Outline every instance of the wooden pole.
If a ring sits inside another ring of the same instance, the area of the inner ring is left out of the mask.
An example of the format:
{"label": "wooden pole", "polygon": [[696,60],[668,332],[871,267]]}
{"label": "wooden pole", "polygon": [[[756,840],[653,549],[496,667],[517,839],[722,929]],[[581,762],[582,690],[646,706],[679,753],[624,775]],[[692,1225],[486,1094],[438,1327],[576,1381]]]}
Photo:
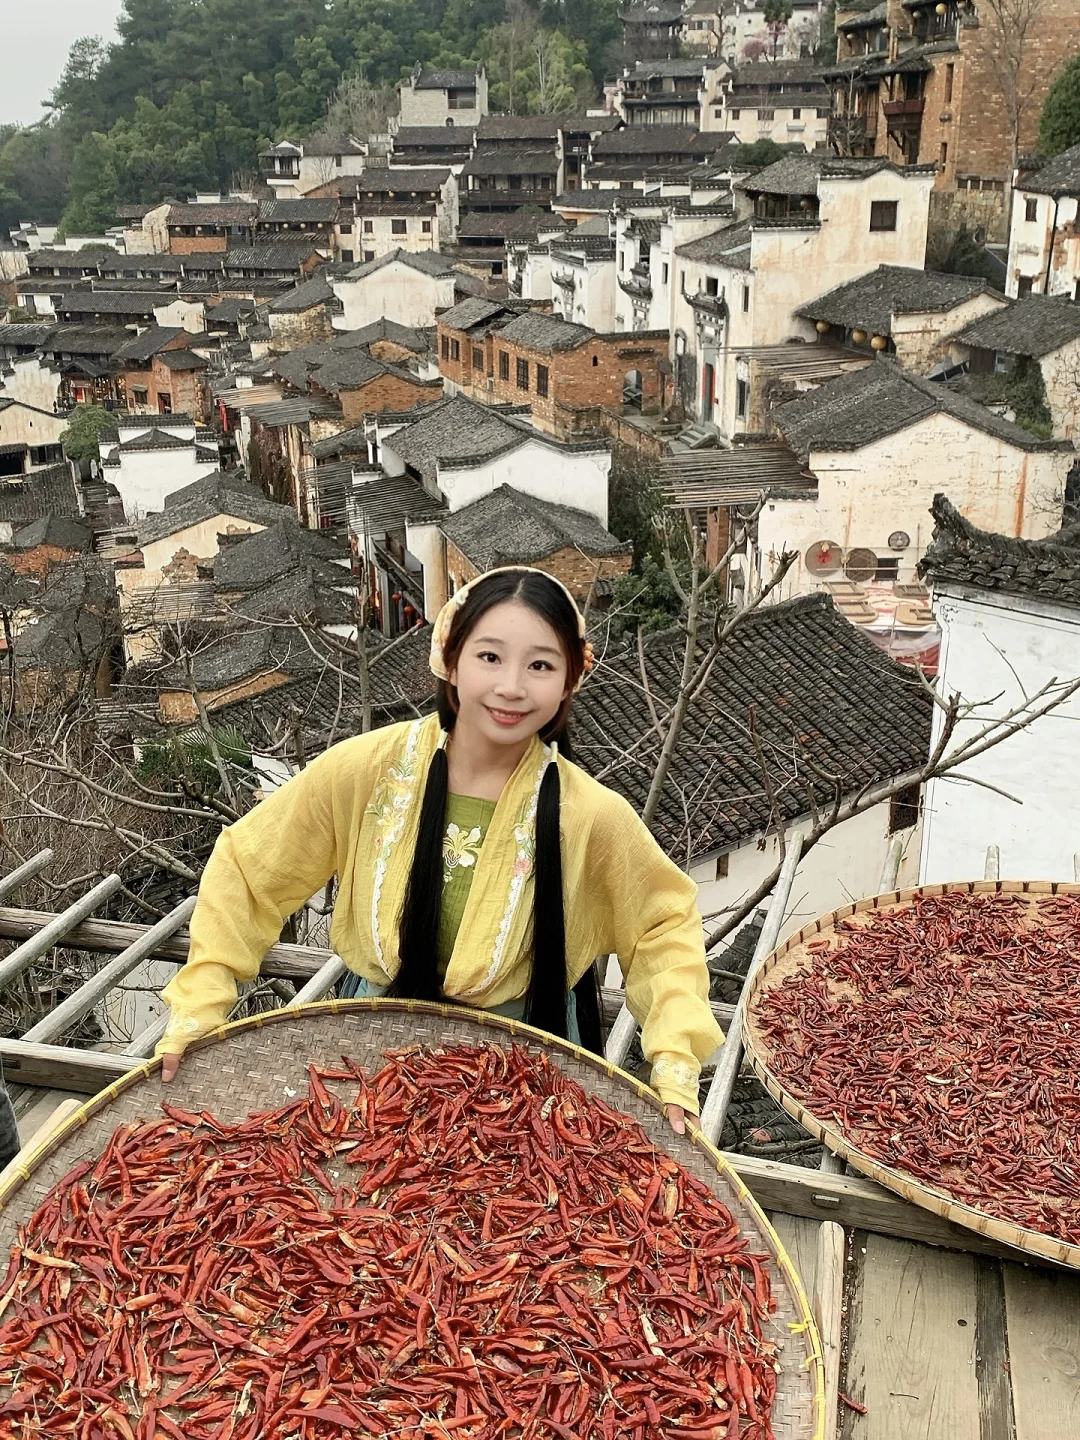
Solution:
{"label": "wooden pole", "polygon": [[162,939],[168,937],[186,923],[195,906],[196,897],[191,895],[118,956],[107,964],[64,1001],[23,1035],[24,1041],[45,1043],[55,1040],[91,1010],[115,985],[132,971],[156,949]]}
{"label": "wooden pole", "polygon": [[348,973],[343,961],[337,955],[332,955],[316,973],[297,993],[287,1008],[314,1002],[323,999],[341,979]]}
{"label": "wooden pole", "polygon": [[94,1094],[142,1063],[141,1059],[110,1053],[0,1038],[0,1055],[6,1080],[17,1084]]}
{"label": "wooden pole", "polygon": [[157,1044],[162,1038],[170,1020],[170,1011],[167,1012],[132,1040],[122,1053],[126,1056],[148,1058],[152,1056]]}
{"label": "wooden pole", "polygon": [[787,852],[773,893],[772,900],[747,973],[736,1009],[726,1036],[701,1116],[700,1127],[707,1138],[715,1144],[720,1136],[742,1059],[746,999],[757,971],[776,945],[786,912],[791,889],[801,854],[802,840],[797,833],[787,841]]}
{"label": "wooden pole", "polygon": [[45,869],[52,860],[54,851],[46,848],[31,857],[8,875],[0,878],[0,900],[5,899],[14,892],[24,883]]}
{"label": "wooden pole", "polygon": [[100,882],[65,911],[55,916],[32,937],[19,946],[0,962],[0,987],[7,984],[62,939],[68,932],[119,889],[122,882],[118,875],[112,874]]}
{"label": "wooden pole", "polygon": [[1000,879],[1000,847],[993,844],[987,847],[984,869],[984,879],[995,881]]}
{"label": "wooden pole", "polygon": [[813,1309],[821,1341],[824,1366],[825,1412],[824,1435],[830,1439],[837,1433],[843,1318],[843,1297],[846,1243],[845,1231],[842,1226],[832,1221],[825,1221],[818,1227],[815,1277],[813,1291]]}

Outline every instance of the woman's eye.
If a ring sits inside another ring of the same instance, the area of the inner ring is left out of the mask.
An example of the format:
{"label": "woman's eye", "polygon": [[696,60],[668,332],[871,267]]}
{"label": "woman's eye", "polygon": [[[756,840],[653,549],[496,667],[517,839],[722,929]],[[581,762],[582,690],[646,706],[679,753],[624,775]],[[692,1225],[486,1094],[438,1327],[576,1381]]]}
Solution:
{"label": "woman's eye", "polygon": [[533,668],[538,667],[542,669],[550,671],[554,668],[551,663],[543,660],[538,660],[533,663]]}
{"label": "woman's eye", "polygon": [[497,662],[499,658],[495,652],[480,652],[478,656],[479,659],[486,662],[490,661]]}

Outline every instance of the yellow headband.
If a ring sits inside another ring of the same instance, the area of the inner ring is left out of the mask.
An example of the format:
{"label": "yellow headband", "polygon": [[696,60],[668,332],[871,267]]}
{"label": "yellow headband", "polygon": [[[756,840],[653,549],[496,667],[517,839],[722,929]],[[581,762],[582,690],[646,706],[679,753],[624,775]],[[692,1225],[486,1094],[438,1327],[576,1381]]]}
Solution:
{"label": "yellow headband", "polygon": [[434,675],[445,682],[449,682],[449,672],[444,659],[444,649],[455,615],[465,603],[471,591],[491,575],[509,572],[520,572],[541,575],[564,592],[577,618],[578,634],[584,645],[585,663],[574,689],[579,689],[587,672],[591,670],[593,662],[592,647],[586,638],[585,619],[573,596],[566,586],[554,576],[530,566],[516,565],[495,568],[475,577],[456,591],[439,612],[434,622],[430,646],[429,667]]}

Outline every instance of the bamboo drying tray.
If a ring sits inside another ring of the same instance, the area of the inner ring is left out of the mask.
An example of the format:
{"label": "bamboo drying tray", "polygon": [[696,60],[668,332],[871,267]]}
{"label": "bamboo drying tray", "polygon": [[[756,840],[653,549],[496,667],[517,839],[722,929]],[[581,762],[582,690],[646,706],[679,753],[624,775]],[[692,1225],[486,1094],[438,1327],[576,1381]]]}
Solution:
{"label": "bamboo drying tray", "polygon": [[28,1154],[0,1186],[0,1254],[14,1242],[16,1226],[28,1219],[51,1188],[80,1160],[99,1155],[116,1127],[128,1121],[154,1119],[163,1098],[192,1111],[208,1110],[229,1124],[245,1118],[249,1111],[281,1107],[293,1093],[306,1091],[308,1063],[334,1065],[344,1053],[369,1069],[379,1068],[385,1051],[410,1045],[514,1043],[532,1052],[547,1051],[568,1076],[642,1125],[650,1140],[702,1181],[726,1204],[754,1249],[771,1254],[773,1290],[777,1304],[771,1336],[783,1349],[772,1423],[777,1440],[824,1440],[824,1375],[820,1343],[802,1284],[782,1243],[738,1176],[698,1130],[681,1139],[670,1131],[655,1093],[621,1070],[585,1050],[518,1022],[478,1011],[422,1002],[369,999],[327,1001],[273,1012],[223,1026],[189,1047],[175,1082],[166,1088],[159,1079],[160,1060],[148,1061],[83,1104],[59,1129]]}
{"label": "bamboo drying tray", "polygon": [[828,913],[792,935],[763,962],[747,993],[744,1047],[753,1068],[772,1096],[810,1133],[866,1175],[911,1202],[989,1238],[1056,1263],[1080,1268],[1080,1246],[1000,1220],[930,1187],[856,1149],[834,1123],[818,1119],[773,1075],[770,1063],[775,1048],[757,1024],[755,1004],[760,997],[792,976],[811,956],[808,943],[837,934],[836,922],[876,911],[895,911],[907,908],[918,899],[949,894],[991,894],[1028,895],[1036,907],[1040,896],[1080,895],[1080,885],[1038,881],[974,881],[909,888],[869,898]]}

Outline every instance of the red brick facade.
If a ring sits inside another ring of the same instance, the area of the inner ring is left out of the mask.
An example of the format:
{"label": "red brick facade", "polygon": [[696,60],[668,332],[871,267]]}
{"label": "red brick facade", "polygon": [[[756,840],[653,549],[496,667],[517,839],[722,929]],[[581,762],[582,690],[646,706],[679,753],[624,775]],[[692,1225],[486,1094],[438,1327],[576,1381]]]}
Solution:
{"label": "red brick facade", "polygon": [[664,378],[668,361],[668,331],[605,335],[594,333],[572,349],[546,352],[507,342],[498,331],[490,332],[474,345],[467,333],[438,326],[440,374],[472,398],[487,403],[529,405],[536,427],[562,438],[582,434],[581,414],[601,408],[617,412],[622,410],[624,386],[631,373],[639,375],[642,409],[658,408],[662,405]]}
{"label": "red brick facade", "polygon": [[441,397],[442,390],[440,382],[410,382],[397,376],[387,374],[379,376],[356,390],[342,390],[337,393],[346,421],[357,421],[367,414],[375,414],[387,411],[405,412],[420,404],[429,404]]}

